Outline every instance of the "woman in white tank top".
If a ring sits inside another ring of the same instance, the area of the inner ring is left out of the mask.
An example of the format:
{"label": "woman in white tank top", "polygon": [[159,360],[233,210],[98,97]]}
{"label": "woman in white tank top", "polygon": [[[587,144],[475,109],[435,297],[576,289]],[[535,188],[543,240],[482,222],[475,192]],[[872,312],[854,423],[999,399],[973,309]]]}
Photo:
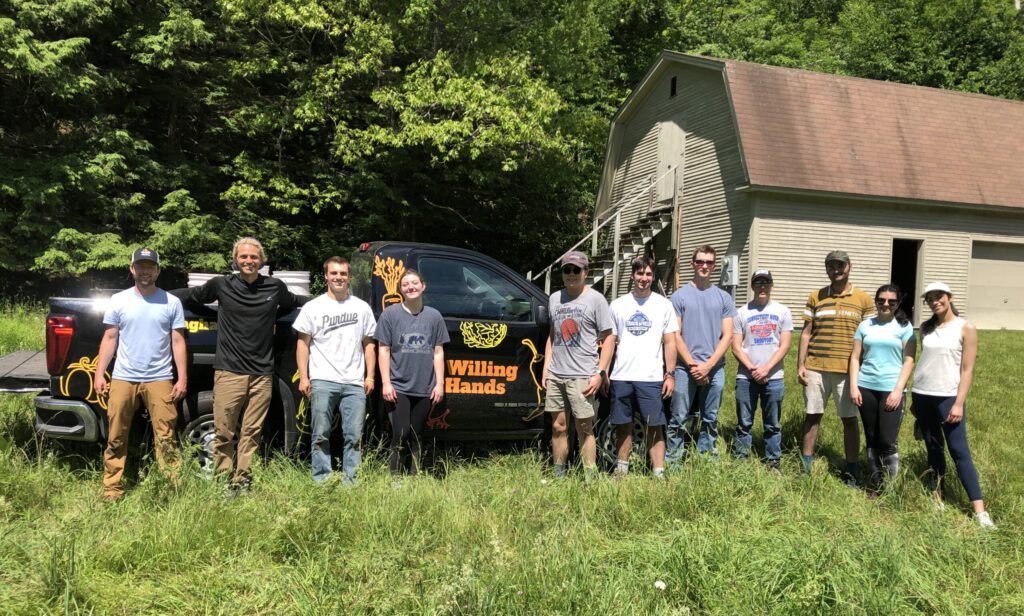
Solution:
{"label": "woman in white tank top", "polygon": [[937,507],[943,508],[942,491],[946,465],[945,449],[948,448],[956,466],[958,475],[969,498],[978,524],[983,528],[994,529],[994,525],[985,508],[977,472],[970,454],[964,418],[966,410],[966,398],[973,380],[973,371],[977,350],[977,334],[975,326],[960,317],[952,301],[952,293],[947,284],[936,282],[928,285],[923,295],[925,302],[933,312],[933,316],[921,326],[921,354],[915,371],[912,389],[913,413],[923,434],[927,450],[929,466],[932,472],[930,486]]}

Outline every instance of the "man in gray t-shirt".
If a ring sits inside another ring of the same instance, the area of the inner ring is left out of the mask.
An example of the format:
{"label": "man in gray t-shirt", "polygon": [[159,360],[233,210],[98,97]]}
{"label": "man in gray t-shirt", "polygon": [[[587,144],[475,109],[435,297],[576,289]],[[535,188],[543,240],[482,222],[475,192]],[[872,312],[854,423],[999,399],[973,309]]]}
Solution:
{"label": "man in gray t-shirt", "polygon": [[675,341],[679,359],[675,371],[675,384],[667,430],[666,462],[670,465],[681,461],[698,423],[697,452],[705,454],[717,455],[717,417],[724,385],[724,355],[730,345],[736,311],[733,299],[729,294],[712,284],[711,277],[716,265],[716,253],[713,247],[705,245],[696,249],[692,258],[694,273],[692,281],[672,294],[671,300],[680,321],[680,334]]}
{"label": "man in gray t-shirt", "polygon": [[612,333],[613,319],[607,302],[604,296],[585,285],[590,260],[583,253],[575,251],[566,254],[561,261],[563,278],[566,288],[553,294],[550,299],[551,330],[546,346],[542,383],[546,390],[546,411],[552,414],[552,453],[555,476],[564,476],[568,454],[568,423],[567,412],[571,412],[575,420],[584,468],[588,476],[596,473],[596,445],[593,429],[593,424],[597,406],[596,393],[607,381],[607,372],[614,350],[613,345],[600,345]]}
{"label": "man in gray t-shirt", "polygon": [[768,269],[754,271],[750,283],[754,294],[753,300],[739,309],[734,326],[732,342],[733,353],[739,363],[735,386],[737,426],[732,452],[739,457],[745,458],[749,455],[752,444],[751,432],[758,403],[761,404],[765,446],[765,459],[770,468],[777,469],[781,454],[781,409],[784,395],[783,360],[791,345],[793,326],[791,312],[785,305],[770,299],[774,279]]}

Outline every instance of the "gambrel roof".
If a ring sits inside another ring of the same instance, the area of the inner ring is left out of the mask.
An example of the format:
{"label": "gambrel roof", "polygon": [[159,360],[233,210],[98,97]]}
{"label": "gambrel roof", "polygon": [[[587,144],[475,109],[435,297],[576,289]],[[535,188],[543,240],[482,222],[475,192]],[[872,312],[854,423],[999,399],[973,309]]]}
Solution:
{"label": "gambrel roof", "polygon": [[972,205],[1024,208],[1024,103],[995,97],[735,61],[693,56],[665,51],[615,117],[619,120],[632,104],[642,104],[645,88],[675,62],[721,70],[728,90],[749,187]]}

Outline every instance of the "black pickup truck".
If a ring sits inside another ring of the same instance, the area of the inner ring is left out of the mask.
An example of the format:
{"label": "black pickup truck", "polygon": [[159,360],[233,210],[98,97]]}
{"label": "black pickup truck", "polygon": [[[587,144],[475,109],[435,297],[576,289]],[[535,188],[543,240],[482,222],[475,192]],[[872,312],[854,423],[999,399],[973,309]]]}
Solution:
{"label": "black pickup truck", "polygon": [[[445,352],[445,400],[432,411],[426,424],[431,437],[447,440],[531,439],[544,432],[543,393],[540,384],[544,347],[549,325],[546,294],[514,271],[491,258],[472,251],[444,246],[399,242],[364,243],[351,257],[352,293],[370,303],[377,318],[387,305],[402,301],[396,287],[403,272],[411,268],[419,271],[428,285],[423,301],[442,312],[451,338]],[[105,401],[93,392],[91,382],[103,330],[104,298],[52,298],[46,324],[46,356],[50,390],[36,397],[36,430],[49,437],[103,443],[107,435]],[[183,444],[197,446],[202,457],[210,456],[213,431],[212,403],[213,363],[217,332],[217,306],[213,305],[194,311],[186,310],[189,382],[190,391],[180,407],[179,424]],[[265,431],[266,441],[292,453],[308,447],[308,401],[297,392],[297,372],[294,359],[295,335],[291,326],[298,310],[279,316],[275,332],[275,368],[274,395]],[[384,425],[379,397],[370,401],[368,428],[380,430]],[[133,425],[142,431],[148,422],[136,421]]]}

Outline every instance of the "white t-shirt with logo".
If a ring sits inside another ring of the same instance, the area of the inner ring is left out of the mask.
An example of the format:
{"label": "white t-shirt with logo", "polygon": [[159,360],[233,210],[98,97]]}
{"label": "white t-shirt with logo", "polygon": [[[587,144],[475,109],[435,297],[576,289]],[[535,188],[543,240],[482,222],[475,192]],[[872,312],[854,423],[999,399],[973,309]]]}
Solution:
{"label": "white t-shirt with logo", "polygon": [[374,337],[376,323],[370,307],[365,301],[350,295],[346,300],[338,301],[325,294],[305,304],[293,324],[295,331],[311,335],[308,372],[310,380],[323,380],[346,384],[362,385],[365,377],[365,364],[362,341],[364,337]]}
{"label": "white t-shirt with logo", "polygon": [[632,292],[612,301],[611,308],[614,324],[613,333],[618,338],[615,359],[610,379],[618,381],[661,382],[665,371],[663,340],[664,334],[678,332],[678,323],[672,303],[662,295],[655,293],[643,300],[638,300]]}

